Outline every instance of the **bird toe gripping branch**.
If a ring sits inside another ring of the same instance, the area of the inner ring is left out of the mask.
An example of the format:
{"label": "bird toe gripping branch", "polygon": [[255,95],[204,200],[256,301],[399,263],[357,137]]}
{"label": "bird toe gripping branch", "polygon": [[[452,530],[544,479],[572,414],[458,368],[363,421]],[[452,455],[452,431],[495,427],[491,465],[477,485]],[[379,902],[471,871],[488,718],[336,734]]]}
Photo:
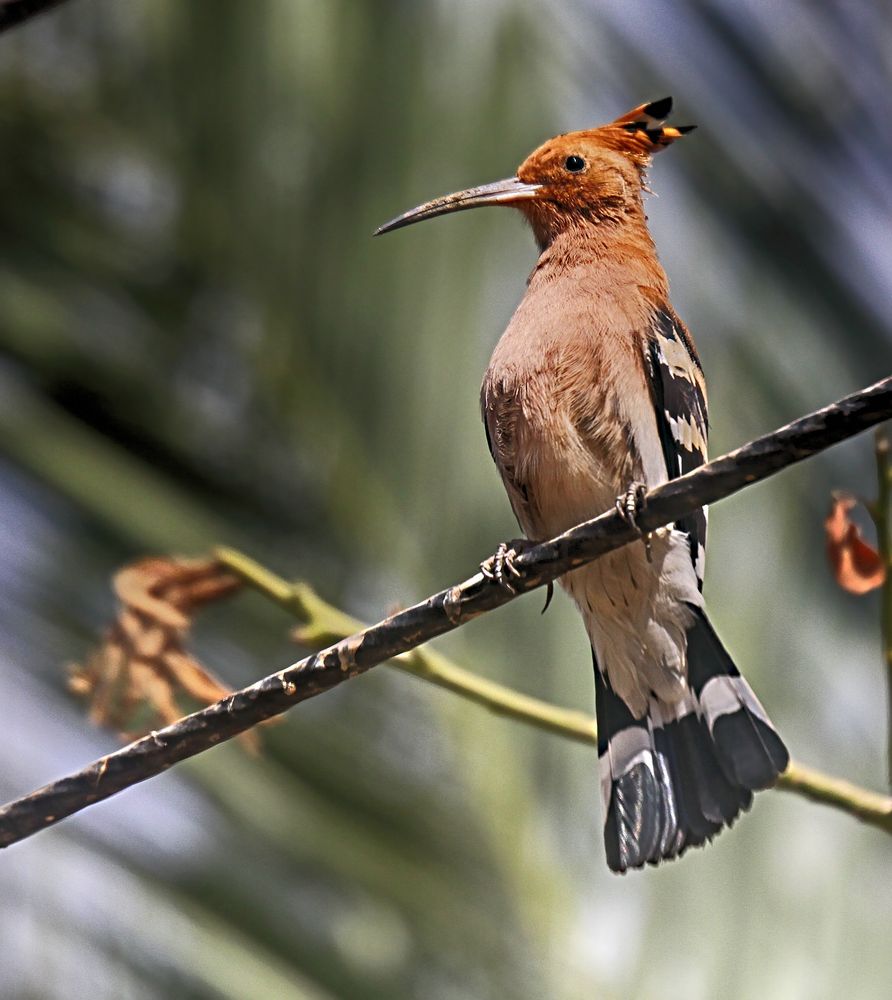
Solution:
{"label": "bird toe gripping branch", "polygon": [[647,487],[642,483],[631,483],[627,488],[624,494],[618,497],[615,502],[615,507],[618,512],[641,536],[648,562],[652,562],[653,558],[650,534],[642,531],[638,526],[638,516],[644,508]]}
{"label": "bird toe gripping branch", "polygon": [[513,594],[518,593],[513,580],[520,580],[523,576],[522,570],[517,567],[516,560],[523,551],[530,549],[534,545],[527,539],[516,539],[499,543],[495,553],[480,564],[480,570],[486,578],[493,581]]}

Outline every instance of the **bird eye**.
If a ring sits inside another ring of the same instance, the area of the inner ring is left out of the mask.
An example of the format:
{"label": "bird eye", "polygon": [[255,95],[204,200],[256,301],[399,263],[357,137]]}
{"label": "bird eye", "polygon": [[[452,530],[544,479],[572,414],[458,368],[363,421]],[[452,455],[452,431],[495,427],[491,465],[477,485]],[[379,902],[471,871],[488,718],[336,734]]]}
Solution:
{"label": "bird eye", "polygon": [[565,162],[565,167],[568,171],[576,173],[577,172],[581,172],[585,167],[585,160],[577,155],[570,155]]}

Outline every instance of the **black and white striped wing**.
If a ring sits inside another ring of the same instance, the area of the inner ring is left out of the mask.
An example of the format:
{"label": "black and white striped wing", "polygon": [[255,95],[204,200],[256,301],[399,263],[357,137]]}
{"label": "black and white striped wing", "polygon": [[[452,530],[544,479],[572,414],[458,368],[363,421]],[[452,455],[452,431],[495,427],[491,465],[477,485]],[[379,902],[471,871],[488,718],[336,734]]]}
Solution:
{"label": "black and white striped wing", "polygon": [[[604,837],[608,866],[618,872],[677,856],[690,847],[706,843],[752,804],[753,791],[771,786],[789,763],[786,747],[710,625],[703,608],[689,605],[693,619],[687,631],[687,686],[680,699],[671,704],[651,696],[645,715],[636,715],[612,687],[609,666],[594,662],[602,798],[605,804]],[[667,309],[656,314],[646,342],[645,357],[660,444],[668,477],[675,478],[699,467],[706,460],[707,412],[705,385],[694,345],[681,322]],[[706,536],[705,509],[676,522],[674,528],[687,536],[693,565],[701,588]]]}
{"label": "black and white striped wing", "polygon": [[[656,315],[647,345],[647,362],[658,431],[669,480],[698,468],[706,461],[708,427],[705,379],[691,338],[681,321],[670,311],[662,310]],[[702,590],[705,560],[707,521],[706,508],[677,521],[674,526],[688,536],[692,559],[699,585]]]}

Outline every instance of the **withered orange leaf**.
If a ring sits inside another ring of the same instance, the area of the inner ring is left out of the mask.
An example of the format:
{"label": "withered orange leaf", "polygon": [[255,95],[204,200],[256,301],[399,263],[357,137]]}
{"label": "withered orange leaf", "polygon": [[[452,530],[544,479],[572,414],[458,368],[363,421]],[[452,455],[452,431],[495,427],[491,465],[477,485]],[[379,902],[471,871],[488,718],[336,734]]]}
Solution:
{"label": "withered orange leaf", "polygon": [[[123,568],[114,577],[114,588],[121,604],[116,620],[105,632],[101,646],[91,654],[83,665],[72,666],[69,684],[71,691],[90,700],[90,719],[97,724],[112,725],[129,738],[176,721],[190,710],[188,700],[208,705],[232,692],[184,648],[195,613],[202,606],[231,595],[242,583],[217,561],[168,558],[145,558]],[[256,735],[243,733],[243,743],[256,749]]]}
{"label": "withered orange leaf", "polygon": [[828,558],[837,583],[845,590],[858,596],[880,587],[886,578],[881,558],[876,549],[864,541],[860,529],[850,518],[850,513],[859,501],[853,496],[841,493],[833,495],[830,512],[825,522],[826,544]]}

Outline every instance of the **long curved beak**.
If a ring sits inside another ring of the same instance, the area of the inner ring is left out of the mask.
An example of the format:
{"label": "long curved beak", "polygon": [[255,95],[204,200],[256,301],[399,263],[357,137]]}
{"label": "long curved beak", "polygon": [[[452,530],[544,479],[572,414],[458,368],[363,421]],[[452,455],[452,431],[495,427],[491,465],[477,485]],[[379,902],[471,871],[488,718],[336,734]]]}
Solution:
{"label": "long curved beak", "polygon": [[437,216],[487,205],[509,205],[534,198],[541,185],[524,183],[516,176],[444,196],[425,203],[389,221],[377,229],[373,235],[379,235]]}

